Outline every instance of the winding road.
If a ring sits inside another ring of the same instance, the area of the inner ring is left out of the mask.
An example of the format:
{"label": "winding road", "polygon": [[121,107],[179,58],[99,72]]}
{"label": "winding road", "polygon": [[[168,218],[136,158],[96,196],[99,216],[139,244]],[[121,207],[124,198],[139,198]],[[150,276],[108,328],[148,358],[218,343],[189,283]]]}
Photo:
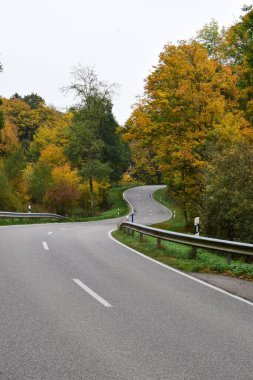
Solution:
{"label": "winding road", "polygon": [[[86,380],[141,379],[188,379],[241,379],[253,379],[253,304],[233,297],[168,267],[156,263],[114,241],[109,232],[116,227],[120,219],[97,222],[52,224],[0,227],[0,380],[41,379],[45,380],[80,379]],[[170,212],[153,200],[151,194],[158,187],[146,186],[126,191],[125,197],[135,210],[135,222],[147,224],[161,221],[170,217]]]}

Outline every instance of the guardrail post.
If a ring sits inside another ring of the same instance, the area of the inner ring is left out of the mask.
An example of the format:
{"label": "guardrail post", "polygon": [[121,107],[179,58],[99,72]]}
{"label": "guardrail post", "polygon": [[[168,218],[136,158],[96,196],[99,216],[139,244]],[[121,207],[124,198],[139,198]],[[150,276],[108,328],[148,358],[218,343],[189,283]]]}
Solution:
{"label": "guardrail post", "polygon": [[161,240],[160,238],[157,238],[157,249],[161,249],[160,250],[162,249]]}
{"label": "guardrail post", "polygon": [[143,233],[140,233],[140,242],[143,242],[144,241],[143,237]]}
{"label": "guardrail post", "polygon": [[232,261],[232,257],[231,253],[228,253],[227,256],[227,264],[230,265]]}
{"label": "guardrail post", "polygon": [[197,247],[196,246],[192,246],[191,259],[196,260],[197,256]]}

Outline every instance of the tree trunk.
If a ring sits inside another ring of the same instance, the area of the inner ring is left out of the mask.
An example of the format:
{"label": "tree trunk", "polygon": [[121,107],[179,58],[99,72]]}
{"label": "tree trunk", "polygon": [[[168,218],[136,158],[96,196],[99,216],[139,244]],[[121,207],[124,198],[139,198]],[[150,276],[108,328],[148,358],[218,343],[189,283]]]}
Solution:
{"label": "tree trunk", "polygon": [[89,178],[90,195],[91,207],[92,215],[94,215],[94,194],[93,183],[91,175]]}
{"label": "tree trunk", "polygon": [[184,203],[183,209],[183,213],[186,226],[187,225],[188,225],[189,220],[188,215],[187,208],[185,204]]}

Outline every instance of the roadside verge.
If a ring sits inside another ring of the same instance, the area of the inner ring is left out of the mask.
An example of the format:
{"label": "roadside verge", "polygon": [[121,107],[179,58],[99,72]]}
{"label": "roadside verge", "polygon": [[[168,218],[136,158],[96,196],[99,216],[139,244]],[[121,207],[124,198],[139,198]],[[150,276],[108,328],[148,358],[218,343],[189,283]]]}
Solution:
{"label": "roadside verge", "polygon": [[[152,262],[178,274],[188,278],[203,285],[213,289],[229,296],[240,301],[253,306],[253,293],[252,291],[253,287],[253,283],[249,281],[241,281],[237,278],[231,278],[230,284],[226,279],[222,284],[220,280],[216,287],[215,281],[217,284],[217,279],[214,278],[212,282],[212,275],[208,278],[208,281],[194,273],[188,274],[172,267],[154,259],[125,244],[118,240],[113,236],[116,230],[112,230],[108,232],[108,236],[116,243]],[[222,277],[221,275],[216,277]]]}

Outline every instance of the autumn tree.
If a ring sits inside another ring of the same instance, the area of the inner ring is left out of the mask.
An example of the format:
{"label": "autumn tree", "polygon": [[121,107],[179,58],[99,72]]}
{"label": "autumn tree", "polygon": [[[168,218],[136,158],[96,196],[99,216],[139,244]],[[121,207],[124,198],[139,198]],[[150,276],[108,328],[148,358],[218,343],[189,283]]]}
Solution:
{"label": "autumn tree", "polygon": [[20,146],[18,135],[18,131],[16,125],[11,123],[10,123],[8,119],[4,124],[4,126],[0,132],[0,137],[1,135],[0,142],[0,155],[5,155],[9,152],[16,148],[18,149]]}
{"label": "autumn tree", "polygon": [[40,153],[39,162],[40,162],[53,168],[53,167],[58,166],[64,165],[68,161],[64,151],[64,147],[52,144],[48,144]]}
{"label": "autumn tree", "polygon": [[72,109],[73,115],[73,122],[69,132],[69,144],[66,151],[72,162],[79,167],[80,173],[89,180],[91,209],[94,214],[94,196],[93,179],[101,180],[110,176],[117,180],[126,167],[126,160],[124,157],[124,147],[116,133],[117,124],[112,113],[112,105],[111,98],[115,88],[115,84],[111,85],[105,82],[100,81],[92,68],[79,66],[75,67],[72,73],[73,81],[70,86],[63,89],[64,92],[72,91],[78,97],[79,103]]}
{"label": "autumn tree", "polygon": [[27,96],[26,101],[17,94],[10,99],[3,99],[3,111],[5,118],[4,126],[1,131],[0,152],[3,158],[2,163],[11,188],[15,198],[16,194],[26,204],[29,198],[38,206],[45,207],[45,196],[52,182],[52,177],[51,173],[54,167],[61,166],[65,164],[68,160],[64,153],[64,147],[66,143],[65,129],[69,126],[70,115],[65,115],[51,107],[47,107],[38,95]]}
{"label": "autumn tree", "polygon": [[209,58],[205,47],[194,41],[190,43],[181,42],[176,46],[170,44],[165,46],[164,50],[160,55],[160,59],[152,74],[146,79],[145,96],[136,106],[129,120],[126,124],[125,138],[133,143],[141,140],[141,145],[150,149],[153,154],[153,161],[167,183],[170,193],[179,203],[183,209],[186,221],[190,214],[198,212],[201,208],[201,195],[203,188],[203,173],[207,164],[205,156],[206,140],[209,131],[213,129],[214,125],[219,123],[227,112],[236,112],[237,98],[236,78],[229,67],[223,65],[217,60]]}
{"label": "autumn tree", "polygon": [[[66,125],[67,116],[63,115],[62,113],[51,107],[44,106],[40,101],[36,108],[32,108],[28,103],[18,97],[10,99],[2,98],[3,102],[2,109],[5,120],[12,124],[14,124],[17,128],[19,140],[27,153],[30,148],[36,134],[39,129],[49,129],[53,131],[56,126],[60,124]],[[50,132],[53,134],[55,132]]]}
{"label": "autumn tree", "polygon": [[45,202],[51,211],[54,211],[62,215],[66,215],[66,213],[72,212],[77,205],[81,197],[81,179],[78,175],[77,169],[71,169],[70,164],[66,163],[65,165],[59,166],[52,169],[52,181],[45,195]]}
{"label": "autumn tree", "polygon": [[32,160],[38,160],[40,156],[42,151],[48,148],[48,146],[52,146],[57,147],[64,150],[67,144],[68,138],[68,129],[70,125],[72,116],[68,113],[69,114],[64,114],[52,108],[47,109],[46,107],[43,107],[41,117],[43,114],[43,120],[33,136],[33,140],[30,145],[29,150],[29,154]]}
{"label": "autumn tree", "polygon": [[63,119],[58,119],[60,121],[52,125],[49,125],[44,128],[39,128],[30,147],[30,155],[36,162],[29,165],[26,172],[26,176],[31,196],[33,201],[46,207],[46,194],[53,182],[52,173],[53,169],[57,167],[61,167],[69,162],[64,152],[64,148],[66,143],[66,135],[65,128],[67,128],[67,122]]}
{"label": "autumn tree", "polygon": [[149,101],[141,100],[135,107],[130,117],[127,121],[125,127],[120,129],[120,133],[122,134],[124,140],[128,142],[131,150],[131,158],[132,164],[129,169],[129,172],[132,178],[143,183],[156,184],[161,184],[161,173],[157,161],[156,153],[154,147],[154,130],[155,132],[154,124],[151,119],[151,114],[149,111]]}
{"label": "autumn tree", "polygon": [[29,145],[32,140],[33,136],[39,125],[39,121],[35,114],[32,111],[29,105],[20,99],[15,98],[13,99],[3,99],[3,113],[6,120],[7,118],[9,122],[16,125],[18,129],[18,134],[20,142],[21,141],[24,148],[27,149]]}

